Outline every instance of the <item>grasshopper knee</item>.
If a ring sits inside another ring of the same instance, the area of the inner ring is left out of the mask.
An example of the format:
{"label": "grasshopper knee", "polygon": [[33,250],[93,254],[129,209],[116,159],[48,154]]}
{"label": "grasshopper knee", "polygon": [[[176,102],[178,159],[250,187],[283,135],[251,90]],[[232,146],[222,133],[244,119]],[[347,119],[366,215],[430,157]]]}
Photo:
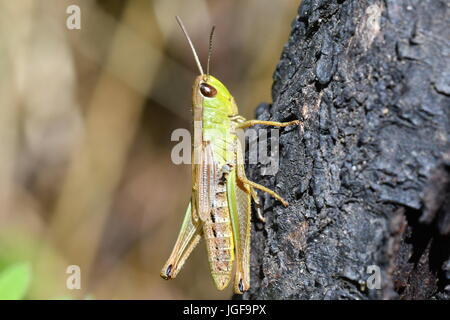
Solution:
{"label": "grasshopper knee", "polygon": [[169,265],[168,265],[166,269],[161,273],[161,277],[165,279],[166,280],[172,279],[172,275],[173,265],[171,264]]}

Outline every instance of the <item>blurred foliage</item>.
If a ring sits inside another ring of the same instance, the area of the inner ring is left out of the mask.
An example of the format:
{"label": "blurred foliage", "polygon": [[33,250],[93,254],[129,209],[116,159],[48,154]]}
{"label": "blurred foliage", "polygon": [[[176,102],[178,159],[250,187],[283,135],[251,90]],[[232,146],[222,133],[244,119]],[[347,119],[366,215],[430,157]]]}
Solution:
{"label": "blurred foliage", "polygon": [[0,300],[18,300],[24,298],[28,289],[31,279],[31,265],[28,263],[18,263],[8,267],[5,269],[0,271]]}
{"label": "blurred foliage", "polygon": [[[288,36],[299,2],[291,0],[190,0],[141,0],[119,1],[70,0],[18,1],[0,0],[0,270],[13,270],[4,282],[12,286],[6,293],[13,298],[21,297],[29,280],[28,266],[10,267],[19,261],[31,261],[33,275],[26,299],[51,299],[55,297],[83,298],[92,294],[96,299],[141,299],[230,298],[231,290],[219,292],[215,289],[209,273],[204,243],[196,249],[177,279],[166,282],[159,277],[160,269],[172,249],[191,190],[190,169],[188,165],[174,165],[169,157],[174,143],[169,140],[175,128],[190,128],[191,87],[197,71],[191,52],[174,18],[176,14],[182,17],[198,50],[202,63],[206,62],[209,32],[213,24],[217,26],[211,66],[212,74],[224,82],[236,98],[243,116],[251,118],[258,103],[270,100],[272,74]],[[66,267],[73,264],[81,266],[82,290],[67,290],[66,285]],[[81,30],[68,30],[66,8],[70,3],[81,7]]]}

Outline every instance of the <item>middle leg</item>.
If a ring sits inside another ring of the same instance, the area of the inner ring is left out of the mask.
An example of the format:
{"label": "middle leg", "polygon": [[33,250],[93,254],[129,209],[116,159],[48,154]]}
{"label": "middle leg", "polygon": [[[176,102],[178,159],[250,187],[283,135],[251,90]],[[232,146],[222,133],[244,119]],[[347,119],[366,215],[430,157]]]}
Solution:
{"label": "middle leg", "polygon": [[[248,179],[245,174],[244,166],[242,165],[238,165],[236,170],[237,174],[237,178],[238,178],[240,182],[247,186],[255,188],[265,192],[269,194],[275,198],[279,201],[286,207],[288,206],[288,202],[287,202],[280,196],[275,192],[274,191],[254,182],[249,180]],[[254,190],[252,190],[252,198],[256,197],[256,195]]]}

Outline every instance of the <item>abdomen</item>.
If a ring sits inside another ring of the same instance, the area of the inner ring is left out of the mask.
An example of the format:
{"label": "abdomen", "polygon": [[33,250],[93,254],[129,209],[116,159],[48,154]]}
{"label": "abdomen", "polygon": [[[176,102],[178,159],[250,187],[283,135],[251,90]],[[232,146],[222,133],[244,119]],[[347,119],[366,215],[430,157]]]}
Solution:
{"label": "abdomen", "polygon": [[203,223],[203,231],[206,242],[211,273],[217,289],[222,290],[227,286],[230,280],[234,258],[234,247],[231,220],[228,206],[226,189],[222,169],[225,164],[233,164],[235,159],[234,142],[236,137],[232,132],[231,122],[228,117],[220,117],[218,114],[213,117],[205,117],[204,113],[203,124],[203,141],[209,141],[212,148],[214,161],[218,169],[218,175],[215,196],[210,214]]}
{"label": "abdomen", "polygon": [[234,257],[234,247],[231,223],[227,202],[226,188],[223,184],[219,183],[217,187],[216,196],[214,200],[214,204],[210,214],[204,222],[203,226],[203,230],[206,243],[210,268],[217,289],[222,290],[227,286],[230,280]]}

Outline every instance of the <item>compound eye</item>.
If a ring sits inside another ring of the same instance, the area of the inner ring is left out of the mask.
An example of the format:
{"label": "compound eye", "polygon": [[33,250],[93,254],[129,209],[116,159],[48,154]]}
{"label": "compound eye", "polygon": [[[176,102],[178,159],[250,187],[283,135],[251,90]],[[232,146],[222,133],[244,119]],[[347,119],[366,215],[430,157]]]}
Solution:
{"label": "compound eye", "polygon": [[206,83],[201,83],[200,86],[200,91],[202,95],[206,97],[211,98],[215,97],[217,93],[217,90],[213,87],[210,85]]}

